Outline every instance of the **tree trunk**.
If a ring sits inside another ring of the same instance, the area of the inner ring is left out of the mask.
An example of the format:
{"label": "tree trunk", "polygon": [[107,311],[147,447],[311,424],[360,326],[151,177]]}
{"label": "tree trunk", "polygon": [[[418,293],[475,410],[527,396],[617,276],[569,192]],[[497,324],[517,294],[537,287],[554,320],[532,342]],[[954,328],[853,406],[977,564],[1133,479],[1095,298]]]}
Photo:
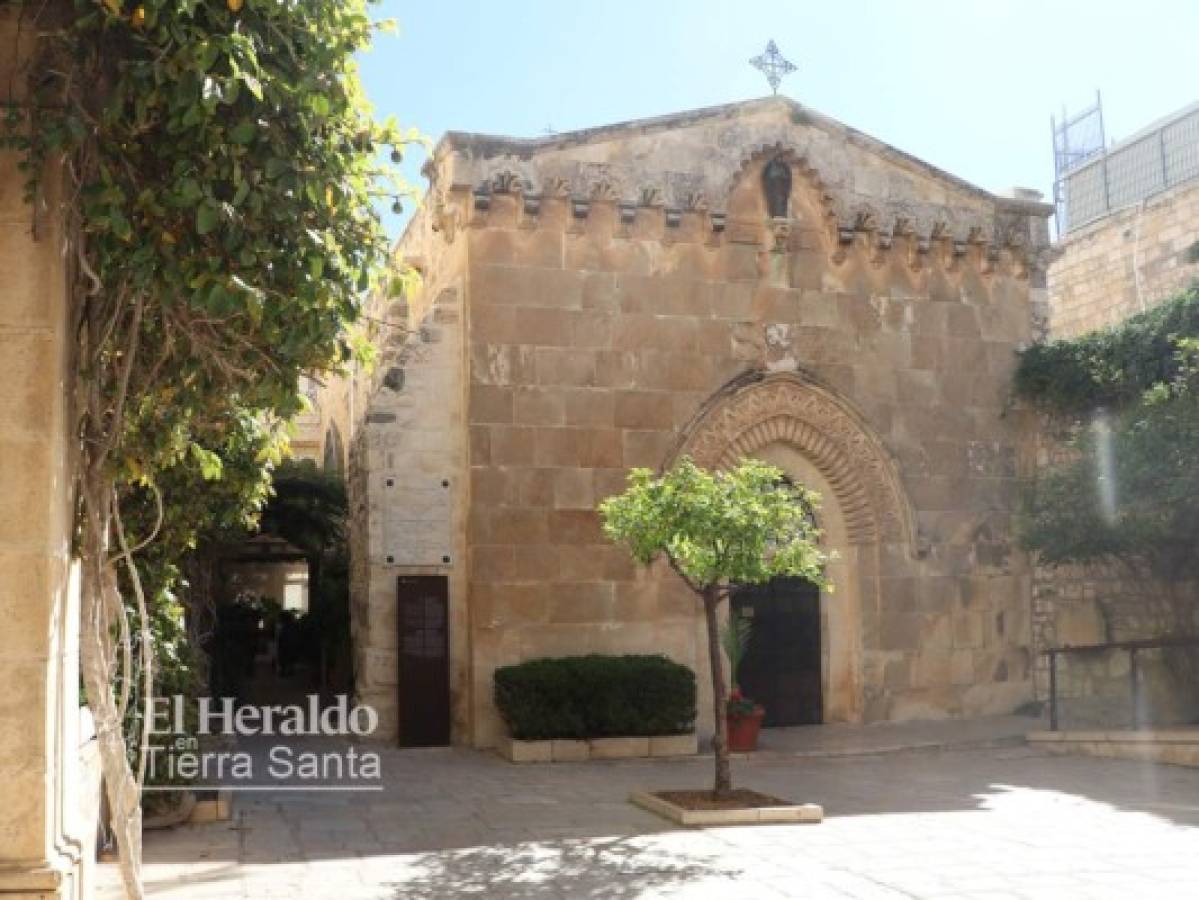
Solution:
{"label": "tree trunk", "polygon": [[714,794],[719,797],[729,794],[733,790],[728,745],[727,701],[723,671],[722,651],[720,646],[717,613],[719,595],[715,586],[705,589],[702,596],[705,615],[712,681],[715,731],[713,745],[715,765]]}
{"label": "tree trunk", "polygon": [[117,675],[113,647],[111,611],[124,609],[110,565],[105,540],[104,505],[101,501],[98,508],[90,509],[83,526],[80,654],[81,668],[88,705],[94,718],[102,772],[111,817],[110,823],[117,840],[120,868],[127,897],[131,900],[142,900],[144,894],[141,878],[141,859],[142,855],[140,789],[127,752],[121,714],[111,688]]}

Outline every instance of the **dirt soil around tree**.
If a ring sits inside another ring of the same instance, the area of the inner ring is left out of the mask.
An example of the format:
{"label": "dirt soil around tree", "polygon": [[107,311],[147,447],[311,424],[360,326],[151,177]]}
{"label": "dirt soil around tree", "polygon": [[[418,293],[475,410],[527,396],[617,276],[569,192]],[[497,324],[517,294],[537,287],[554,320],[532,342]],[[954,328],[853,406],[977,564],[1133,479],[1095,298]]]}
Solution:
{"label": "dirt soil around tree", "polygon": [[795,805],[789,801],[748,789],[734,789],[727,794],[719,797],[709,790],[677,791],[654,791],[654,796],[687,810],[726,810],[766,808]]}

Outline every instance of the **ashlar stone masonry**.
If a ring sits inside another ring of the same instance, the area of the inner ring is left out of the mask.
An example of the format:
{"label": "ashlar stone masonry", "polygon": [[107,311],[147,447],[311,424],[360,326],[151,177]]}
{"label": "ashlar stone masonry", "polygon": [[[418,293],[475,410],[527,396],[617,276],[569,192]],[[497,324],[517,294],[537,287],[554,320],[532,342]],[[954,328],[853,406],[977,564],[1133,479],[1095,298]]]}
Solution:
{"label": "ashlar stone masonry", "polygon": [[404,741],[395,711],[402,692],[396,617],[398,576],[436,573],[447,577],[452,740],[487,747],[504,733],[491,699],[494,668],[533,657],[592,652],[664,652],[706,678],[701,617],[688,590],[665,568],[641,569],[602,536],[595,504],[621,488],[633,466],[665,467],[685,453],[712,467],[755,455],[819,492],[835,590],[820,599],[824,721],[862,721],[1007,712],[1032,697],[1030,568],[1011,540],[1018,460],[1026,456],[1026,421],[1005,411],[1014,356],[1044,317],[1048,206],[1028,195],[997,197],[789,100],[774,98],[531,140],[447,133],[427,167],[430,193],[396,251],[424,275],[423,287],[400,302],[379,301],[374,315],[388,322],[382,364],[362,388],[350,451],[354,520],[353,610],[359,694],[383,713],[384,733]]}

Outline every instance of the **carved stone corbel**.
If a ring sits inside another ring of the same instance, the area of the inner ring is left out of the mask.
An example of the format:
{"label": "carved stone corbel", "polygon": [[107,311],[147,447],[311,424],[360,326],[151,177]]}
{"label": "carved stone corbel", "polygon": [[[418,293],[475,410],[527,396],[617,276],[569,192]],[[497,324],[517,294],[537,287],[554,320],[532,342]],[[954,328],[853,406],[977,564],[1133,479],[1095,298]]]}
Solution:
{"label": "carved stone corbel", "polygon": [[551,175],[545,179],[543,187],[543,195],[546,196],[567,199],[570,195],[570,184],[567,179],[559,175]]}
{"label": "carved stone corbel", "polygon": [[519,194],[525,192],[527,185],[523,178],[518,174],[510,170],[502,170],[494,175],[490,182],[490,192],[501,194]]}
{"label": "carved stone corbel", "polygon": [[654,208],[662,206],[664,202],[663,194],[660,188],[655,186],[651,186],[642,188],[639,199],[639,205],[643,207]]}
{"label": "carved stone corbel", "polygon": [[615,203],[619,201],[619,191],[610,181],[604,180],[596,183],[593,187],[590,194],[590,199],[594,202],[604,202]]}
{"label": "carved stone corbel", "polygon": [[433,231],[442,234],[448,243],[453,243],[456,236],[458,224],[458,213],[448,201],[444,192],[437,192],[433,202],[431,226]]}
{"label": "carved stone corbel", "polygon": [[852,227],[838,226],[836,230],[836,248],[831,257],[833,262],[838,265],[842,263],[847,259],[848,249],[854,244],[856,233]]}
{"label": "carved stone corbel", "polygon": [[921,271],[925,266],[927,257],[931,250],[931,243],[928,238],[912,234],[909,238],[908,257],[908,264],[913,271]]}
{"label": "carved stone corbel", "polygon": [[893,236],[889,232],[875,232],[872,250],[870,258],[871,265],[876,268],[882,267],[887,260],[889,253],[893,246]]}

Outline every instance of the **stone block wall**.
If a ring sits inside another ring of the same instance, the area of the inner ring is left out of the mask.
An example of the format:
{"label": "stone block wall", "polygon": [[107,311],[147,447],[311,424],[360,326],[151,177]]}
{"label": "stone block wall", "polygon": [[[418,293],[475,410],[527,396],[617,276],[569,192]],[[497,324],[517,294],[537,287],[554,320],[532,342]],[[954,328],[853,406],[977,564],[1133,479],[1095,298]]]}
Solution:
{"label": "stone block wall", "polygon": [[[1036,694],[1039,699],[1049,700],[1049,667],[1044,651],[1051,647],[1096,645],[1111,642],[1156,639],[1173,632],[1173,616],[1146,581],[1114,563],[1088,566],[1034,567],[1033,605]],[[1129,653],[1123,649],[1058,655],[1057,690],[1060,720],[1063,726],[1126,727],[1134,720]],[[1192,723],[1199,714],[1199,699],[1185,680],[1193,670],[1166,655],[1189,652],[1158,649],[1137,652],[1139,670],[1136,709],[1140,721],[1161,725]],[[1199,633],[1199,615],[1189,632]],[[1191,656],[1199,662],[1199,655],[1190,650]]]}
{"label": "stone block wall", "polygon": [[1067,235],[1056,247],[1056,257],[1049,267],[1050,334],[1055,338],[1073,337],[1121,321],[1177,293],[1199,277],[1199,181],[1192,181],[1152,198],[1141,205],[1121,210]]}
{"label": "stone block wall", "polygon": [[[1045,206],[1028,199],[998,199],[783,100],[757,102],[539,143],[451,134],[434,154],[430,198],[398,249],[425,272],[425,286],[385,315],[413,328],[364,389],[351,463],[354,516],[354,624],[360,694],[386,713],[396,698],[395,575],[409,570],[450,576],[454,740],[490,747],[503,733],[491,700],[494,668],[533,657],[599,652],[662,652],[697,670],[702,731],[712,726],[701,618],[689,590],[662,565],[641,569],[602,536],[596,503],[622,489],[629,468],[665,466],[687,447],[712,465],[739,448],[773,462],[827,495],[822,521],[835,548],[837,593],[823,599],[827,718],[851,721],[1006,712],[1032,697],[1031,569],[1011,543],[1017,458],[1027,452],[1027,422],[1005,412],[1015,349],[1029,342],[1044,305]],[[450,563],[415,569],[387,559],[388,477],[416,478],[449,473],[452,501],[438,508],[454,530]],[[775,156],[787,160],[794,177],[787,220],[770,220],[761,189],[761,167]]]}
{"label": "stone block wall", "polygon": [[[0,381],[6,386],[0,397],[0,574],[0,752],[0,897],[80,897],[91,860],[87,853],[96,818],[83,818],[98,787],[81,765],[78,684],[78,594],[71,549],[73,515],[69,394],[68,268],[59,205],[61,198],[57,171],[50,169],[44,173],[44,203],[37,213],[24,199],[24,179],[16,154],[0,150]],[[20,5],[0,5],[0,80],[19,106],[23,99],[27,62],[37,30],[26,9],[26,22],[19,24]]]}
{"label": "stone block wall", "polygon": [[[1018,432],[1000,413],[1015,347],[1028,337],[1027,287],[1008,280],[871,270],[861,263],[826,272],[818,254],[801,252],[779,284],[759,281],[757,248],[614,238],[590,223],[583,234],[488,229],[473,235],[470,275],[471,581],[477,741],[488,744],[499,732],[489,701],[493,667],[533,656],[596,652],[663,652],[703,673],[705,665],[694,600],[679,581],[664,571],[644,572],[602,536],[595,504],[622,487],[628,467],[665,465],[682,429],[721,386],[747,369],[808,371],[855,403],[895,457],[928,553],[922,560],[899,554],[885,566],[862,619],[865,703],[856,712],[868,720],[1009,710],[1030,695],[1028,571],[1009,543]],[[565,265],[530,265],[529,258]]]}
{"label": "stone block wall", "polygon": [[[868,720],[1008,711],[1031,697],[1030,571],[1010,541],[1021,425],[1003,412],[1016,348],[1031,340],[1035,307],[1043,302],[1043,277],[974,248],[928,252],[903,239],[883,252],[865,235],[829,239],[819,198],[800,182],[794,188],[795,220],[782,238],[764,233],[757,163],[745,167],[727,202],[728,222],[716,236],[702,210],[681,214],[596,200],[586,203],[542,196],[535,216],[517,193],[498,191],[455,213],[469,224],[469,400],[471,493],[468,526],[475,743],[490,745],[502,731],[490,702],[491,671],[497,666],[536,656],[591,652],[664,652],[708,678],[695,601],[667,570],[641,571],[603,537],[594,504],[621,488],[629,467],[667,465],[687,428],[723,386],[746,373],[803,372],[858,411],[900,474],[919,546],[844,550],[860,570],[852,591],[862,611],[848,650],[857,656],[855,696],[838,710],[844,718]],[[855,184],[884,191],[892,174],[884,161],[859,158]],[[1024,225],[1027,245],[1045,247],[1044,220]],[[947,202],[942,186],[913,180],[924,199]],[[712,725],[706,697],[701,698],[701,728]],[[700,148],[717,134],[689,135]]]}
{"label": "stone block wall", "polygon": [[[1159,638],[1176,630],[1172,611],[1150,582],[1116,561],[1086,565],[1047,566],[1035,563],[1032,568],[1032,625],[1036,698],[1048,702],[1050,682],[1047,649]],[[1133,714],[1129,654],[1121,649],[1061,655],[1058,659],[1057,692],[1062,727],[1104,726],[1124,727],[1131,723]],[[1140,680],[1137,703],[1140,720],[1157,724],[1191,723],[1199,713],[1194,692],[1179,684],[1179,670],[1160,650],[1139,652]],[[1067,463],[1074,457],[1069,447],[1070,428],[1043,418],[1036,423],[1036,456],[1026,461],[1036,469],[1026,469],[1026,477]],[[1190,632],[1199,634],[1199,611]]]}
{"label": "stone block wall", "polygon": [[[453,713],[451,726],[456,741],[466,740],[469,659],[465,586],[463,582],[466,434],[460,423],[465,419],[463,297],[465,286],[462,250],[434,240],[426,217],[420,214],[410,227],[405,261],[426,275],[419,288],[404,298],[378,298],[369,312],[382,325],[376,339],[381,351],[375,367],[339,389],[359,410],[350,445],[349,496],[351,515],[351,617],[357,699],[374,707],[380,715],[379,738],[391,741],[399,737],[397,577],[408,573],[449,576]],[[420,253],[421,239],[429,241],[431,256]]]}

